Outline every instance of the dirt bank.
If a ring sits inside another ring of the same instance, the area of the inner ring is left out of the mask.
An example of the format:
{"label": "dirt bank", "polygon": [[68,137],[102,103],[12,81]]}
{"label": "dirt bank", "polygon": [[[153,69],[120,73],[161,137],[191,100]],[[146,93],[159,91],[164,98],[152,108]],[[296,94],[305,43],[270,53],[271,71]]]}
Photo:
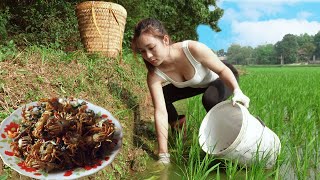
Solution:
{"label": "dirt bank", "polygon": [[[0,63],[0,122],[14,110],[25,103],[48,97],[66,97],[71,96],[83,99],[100,106],[110,111],[120,122],[123,128],[124,137],[122,149],[114,162],[103,170],[90,176],[80,179],[105,179],[106,177],[118,179],[125,179],[128,174],[138,171],[144,171],[146,168],[146,160],[155,157],[153,143],[155,139],[151,117],[152,111],[152,105],[146,87],[143,83],[130,79],[135,77],[131,66],[123,61],[121,65],[117,61],[103,60],[99,59],[99,64],[95,63],[89,65],[85,63],[82,56],[66,61],[59,61],[49,57],[43,61],[40,53],[29,54],[25,53],[21,53],[19,57],[1,62]],[[0,159],[0,174],[7,174],[9,179],[32,179],[20,175],[3,164]]]}

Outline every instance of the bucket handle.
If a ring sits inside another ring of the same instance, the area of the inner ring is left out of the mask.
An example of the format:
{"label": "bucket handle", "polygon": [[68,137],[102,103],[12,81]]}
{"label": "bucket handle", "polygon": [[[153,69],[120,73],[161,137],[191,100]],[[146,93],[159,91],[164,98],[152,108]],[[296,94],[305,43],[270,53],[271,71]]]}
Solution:
{"label": "bucket handle", "polygon": [[261,121],[260,117],[256,116],[256,118],[262,125],[264,128],[266,126],[262,120]]}

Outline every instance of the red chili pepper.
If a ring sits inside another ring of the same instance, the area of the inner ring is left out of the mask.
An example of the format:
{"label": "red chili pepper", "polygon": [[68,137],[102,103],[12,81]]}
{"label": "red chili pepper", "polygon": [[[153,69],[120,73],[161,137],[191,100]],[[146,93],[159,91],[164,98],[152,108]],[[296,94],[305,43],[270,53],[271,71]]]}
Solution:
{"label": "red chili pepper", "polygon": [[6,135],[5,134],[1,134],[1,136],[4,140],[6,137]]}
{"label": "red chili pepper", "polygon": [[72,175],[73,171],[71,170],[69,170],[65,172],[64,175],[64,176],[68,176]]}
{"label": "red chili pepper", "polygon": [[14,152],[6,151],[5,150],[5,154],[9,156],[14,156]]}

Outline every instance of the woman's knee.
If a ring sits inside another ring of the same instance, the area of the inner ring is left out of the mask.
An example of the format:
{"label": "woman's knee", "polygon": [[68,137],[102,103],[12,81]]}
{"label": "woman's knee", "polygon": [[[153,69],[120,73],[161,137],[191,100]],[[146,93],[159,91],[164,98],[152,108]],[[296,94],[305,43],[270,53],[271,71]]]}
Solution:
{"label": "woman's knee", "polygon": [[221,99],[220,94],[218,88],[214,86],[210,86],[207,91],[203,94],[202,101],[202,103],[207,112],[214,106],[220,102],[221,102]]}

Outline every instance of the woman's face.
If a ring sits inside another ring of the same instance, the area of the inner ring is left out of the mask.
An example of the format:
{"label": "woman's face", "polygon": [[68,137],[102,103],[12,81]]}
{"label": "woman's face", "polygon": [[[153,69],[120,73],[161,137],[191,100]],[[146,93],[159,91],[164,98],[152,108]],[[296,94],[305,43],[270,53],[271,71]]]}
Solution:
{"label": "woman's face", "polygon": [[137,47],[141,54],[143,58],[154,66],[159,66],[168,56],[169,52],[169,48],[168,44],[170,44],[166,41],[166,37],[162,40],[157,37],[156,37],[151,34],[146,33],[142,33],[138,39],[137,40]]}

